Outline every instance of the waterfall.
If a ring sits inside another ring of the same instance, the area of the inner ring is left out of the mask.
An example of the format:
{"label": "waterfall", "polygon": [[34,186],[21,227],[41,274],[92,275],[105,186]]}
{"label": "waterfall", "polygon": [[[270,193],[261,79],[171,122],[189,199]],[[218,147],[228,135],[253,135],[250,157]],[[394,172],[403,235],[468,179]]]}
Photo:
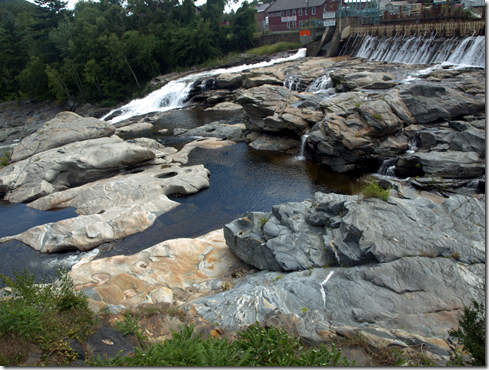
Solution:
{"label": "waterfall", "polygon": [[246,70],[264,67],[301,58],[306,56],[306,48],[301,48],[295,54],[285,58],[281,58],[249,65],[244,65],[228,68],[223,68],[192,74],[170,82],[161,88],[155,91],[143,98],[133,100],[124,106],[113,110],[100,119],[104,120],[116,114],[109,122],[114,123],[130,118],[134,116],[146,114],[152,112],[162,112],[183,107],[189,92],[197,81],[224,73],[237,73]]}
{"label": "waterfall", "polygon": [[377,61],[385,61],[391,63],[420,64],[448,64],[463,67],[478,67],[485,68],[485,36],[477,36],[467,37],[462,40],[459,38],[453,37],[449,39],[440,39],[435,40],[436,34],[429,37],[421,36],[413,36],[409,37],[401,36],[386,37],[366,36],[361,44],[353,54],[355,57],[364,58]]}
{"label": "waterfall", "polygon": [[378,171],[379,176],[380,175],[389,176],[395,177],[395,165],[397,161],[397,158],[391,158],[384,160],[381,166]]}
{"label": "waterfall", "polygon": [[333,87],[332,81],[330,77],[329,78],[329,73],[326,73],[325,75],[316,79],[307,87],[306,92],[312,92],[316,94],[323,93],[327,93],[329,89]]}
{"label": "waterfall", "polygon": [[289,89],[290,90],[297,91],[302,80],[302,77],[298,75],[293,75],[287,74],[284,79],[283,86],[284,87]]}
{"label": "waterfall", "polygon": [[310,136],[309,133],[305,133],[301,138],[301,147],[299,156],[295,157],[299,160],[305,160],[305,148],[307,144],[307,138]]}

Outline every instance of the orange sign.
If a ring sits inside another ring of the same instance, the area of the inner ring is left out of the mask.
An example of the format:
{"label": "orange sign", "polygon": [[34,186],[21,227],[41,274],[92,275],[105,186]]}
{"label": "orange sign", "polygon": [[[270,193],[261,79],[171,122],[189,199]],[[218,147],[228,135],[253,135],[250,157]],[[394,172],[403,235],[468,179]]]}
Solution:
{"label": "orange sign", "polygon": [[300,36],[310,36],[310,30],[300,30]]}

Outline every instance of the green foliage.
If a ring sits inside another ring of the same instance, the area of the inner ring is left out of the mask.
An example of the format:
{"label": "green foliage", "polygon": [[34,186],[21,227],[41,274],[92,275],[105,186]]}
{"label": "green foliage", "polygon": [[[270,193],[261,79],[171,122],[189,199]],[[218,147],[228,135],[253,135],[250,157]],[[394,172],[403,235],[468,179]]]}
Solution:
{"label": "green foliage", "polygon": [[294,43],[282,42],[284,43],[279,43],[272,45],[265,45],[261,47],[252,49],[246,51],[247,54],[263,55],[267,55],[283,51],[300,48],[303,45],[300,43]]}
{"label": "green foliage", "polygon": [[461,319],[459,319],[459,329],[447,331],[450,336],[458,338],[459,342],[463,346],[465,350],[469,351],[474,358],[474,360],[467,363],[463,363],[462,356],[452,355],[451,358],[451,364],[454,365],[458,364],[461,365],[486,366],[485,357],[485,326],[486,322],[485,317],[485,306],[483,302],[479,303],[473,299],[470,307],[464,306],[463,314]]}
{"label": "green foliage", "polygon": [[[0,274],[0,278],[10,290],[10,295],[4,299],[0,301],[0,358],[4,358],[11,365],[19,365],[29,347],[29,343],[36,344],[43,353],[42,361],[46,362],[50,354],[56,353],[60,365],[66,365],[74,359],[71,349],[63,338],[74,338],[82,340],[92,333],[95,322],[93,314],[88,308],[88,303],[85,297],[76,293],[71,280],[64,269],[57,271],[58,277],[57,282],[34,284],[35,277],[25,271],[20,274],[14,274],[15,278],[11,279]],[[25,348],[20,347],[13,351],[16,355],[12,357],[8,352],[12,344],[8,339],[13,337],[17,338],[14,343],[25,343]]]}
{"label": "green foliage", "polygon": [[341,358],[341,350],[337,350],[334,346],[329,347],[323,344],[321,346],[304,349],[297,338],[290,337],[283,328],[278,329],[274,327],[262,328],[257,324],[249,326],[245,331],[238,332],[238,339],[228,344],[227,339],[204,338],[194,333],[194,324],[181,326],[179,332],[172,331],[172,337],[162,342],[151,344],[144,352],[136,347],[134,356],[118,356],[113,359],[103,359],[99,357],[87,363],[93,366],[267,366],[336,366],[340,365],[349,366],[348,362],[345,358]]}
{"label": "green foliage", "polygon": [[371,176],[368,176],[367,179],[368,182],[365,184],[361,190],[361,194],[362,194],[364,199],[373,197],[381,199],[384,201],[387,201],[389,196],[389,189],[383,189],[381,185]]}
{"label": "green foliage", "polygon": [[116,329],[122,332],[123,335],[134,334],[138,339],[140,343],[147,340],[147,336],[144,336],[144,332],[138,324],[139,316],[136,316],[134,319],[130,314],[130,312],[126,312],[123,318],[123,321],[116,322]]}
{"label": "green foliage", "polygon": [[373,113],[372,118],[379,120],[383,120],[383,119],[382,115],[378,114],[374,114]]}
{"label": "green foliage", "polygon": [[268,222],[269,218],[263,215],[259,217],[258,224],[261,228],[263,226],[267,223],[265,222]]}

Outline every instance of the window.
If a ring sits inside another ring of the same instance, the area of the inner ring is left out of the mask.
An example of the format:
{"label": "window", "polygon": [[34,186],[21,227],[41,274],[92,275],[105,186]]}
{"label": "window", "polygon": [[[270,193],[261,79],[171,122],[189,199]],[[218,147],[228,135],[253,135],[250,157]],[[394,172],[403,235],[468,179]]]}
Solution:
{"label": "window", "polygon": [[292,12],[292,15],[295,16],[296,16],[296,12],[295,8]]}
{"label": "window", "polygon": [[286,12],[286,16],[289,17],[290,16],[290,12],[288,9]]}
{"label": "window", "polygon": [[305,15],[308,15],[308,8],[305,8]]}
{"label": "window", "polygon": [[287,29],[290,29],[290,22],[287,22]]}
{"label": "window", "polygon": [[303,22],[301,21],[299,21],[299,28],[302,28],[303,26]]}
{"label": "window", "polygon": [[281,17],[284,17],[284,11],[281,11]]}
{"label": "window", "polygon": [[316,14],[316,8],[314,7],[312,7],[312,11],[311,14],[314,15]]}
{"label": "window", "polygon": [[299,16],[302,16],[302,9],[303,8],[299,9]]}
{"label": "window", "polygon": [[294,21],[293,24],[293,29],[297,28],[296,27],[296,21]]}

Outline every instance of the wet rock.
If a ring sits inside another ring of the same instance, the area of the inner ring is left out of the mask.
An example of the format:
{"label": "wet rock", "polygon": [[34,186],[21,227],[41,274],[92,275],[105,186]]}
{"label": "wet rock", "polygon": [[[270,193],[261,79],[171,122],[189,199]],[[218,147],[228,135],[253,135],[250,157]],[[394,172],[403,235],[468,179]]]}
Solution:
{"label": "wet rock", "polygon": [[282,151],[297,150],[301,145],[300,141],[289,137],[285,137],[269,135],[265,134],[260,134],[256,132],[252,132],[246,136],[246,140],[252,141],[248,144],[253,148],[259,150]]}
{"label": "wet rock", "polygon": [[211,107],[204,110],[207,111],[233,111],[240,110],[243,108],[238,104],[237,104],[230,102],[224,102],[218,104],[213,107]]}
{"label": "wet rock", "polygon": [[146,122],[140,122],[132,124],[122,127],[116,129],[115,135],[134,135],[139,134],[143,132],[151,130],[153,127],[152,123]]}
{"label": "wet rock", "polygon": [[225,88],[227,89],[240,87],[242,83],[242,75],[239,73],[223,73],[217,76],[216,79],[216,87],[220,89]]}

